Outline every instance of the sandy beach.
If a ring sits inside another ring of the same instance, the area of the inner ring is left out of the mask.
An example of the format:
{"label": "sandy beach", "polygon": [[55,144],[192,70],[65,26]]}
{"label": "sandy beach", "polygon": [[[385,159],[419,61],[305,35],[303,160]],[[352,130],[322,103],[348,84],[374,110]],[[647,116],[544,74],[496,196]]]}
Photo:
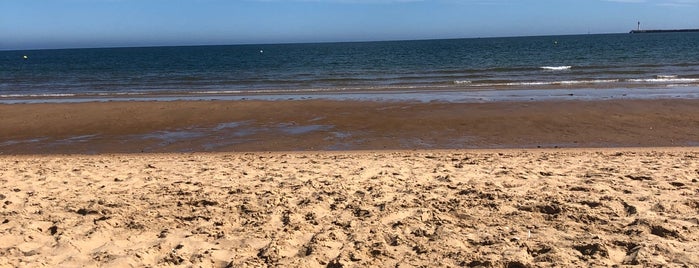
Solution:
{"label": "sandy beach", "polygon": [[411,267],[415,266],[476,267],[569,267],[622,265],[696,267],[699,263],[699,149],[692,148],[591,149],[402,151],[150,154],[11,156],[0,156],[0,267],[162,266],[179,265],[198,267]]}
{"label": "sandy beach", "polygon": [[0,105],[0,267],[166,266],[207,267],[415,267],[565,267],[626,265],[695,267],[699,265],[699,157],[697,134],[699,127],[699,100],[630,100],[543,102],[445,103],[305,100],[299,101],[211,101],[56,103]]}

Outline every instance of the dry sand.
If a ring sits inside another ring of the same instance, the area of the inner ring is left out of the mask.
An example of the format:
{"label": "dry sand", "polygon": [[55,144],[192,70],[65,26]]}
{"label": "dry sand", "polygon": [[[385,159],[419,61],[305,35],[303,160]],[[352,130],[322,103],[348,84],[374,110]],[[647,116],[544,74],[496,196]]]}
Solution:
{"label": "dry sand", "polygon": [[200,267],[258,267],[267,265],[287,267],[398,267],[427,266],[510,267],[545,266],[566,267],[626,265],[699,267],[699,149],[644,149],[554,150],[346,152],[99,155],[93,156],[0,156],[0,267],[158,266],[181,265]]}

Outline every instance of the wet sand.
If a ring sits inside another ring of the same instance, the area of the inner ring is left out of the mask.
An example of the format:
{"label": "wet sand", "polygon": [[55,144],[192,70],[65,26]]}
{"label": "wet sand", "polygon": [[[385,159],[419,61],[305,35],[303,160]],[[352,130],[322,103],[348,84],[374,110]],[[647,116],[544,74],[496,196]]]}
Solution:
{"label": "wet sand", "polygon": [[259,101],[96,102],[92,103],[42,104],[0,104],[0,154],[105,153],[221,151],[393,150],[404,149],[611,147],[699,146],[699,100],[646,100],[498,102],[484,103],[334,101],[326,100]]}
{"label": "wet sand", "polygon": [[81,156],[0,156],[0,267],[164,266],[225,267],[437,267],[577,267],[631,265],[646,267],[698,267],[699,263],[699,149],[684,148],[613,148],[605,149],[549,149],[543,150],[344,152],[132,154]]}

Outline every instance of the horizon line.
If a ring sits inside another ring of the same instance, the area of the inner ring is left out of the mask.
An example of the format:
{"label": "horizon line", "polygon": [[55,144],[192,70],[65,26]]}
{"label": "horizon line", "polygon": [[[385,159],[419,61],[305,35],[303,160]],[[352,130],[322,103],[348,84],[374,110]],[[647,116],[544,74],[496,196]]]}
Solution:
{"label": "horizon line", "polygon": [[451,40],[468,39],[510,38],[540,37],[557,36],[597,35],[622,34],[630,34],[628,32],[587,33],[559,34],[523,35],[499,36],[462,37],[438,38],[397,39],[373,40],[332,41],[308,41],[292,42],[244,43],[212,44],[184,44],[178,45],[174,44],[158,45],[124,45],[104,46],[82,47],[78,46],[74,47],[60,47],[52,48],[48,47],[42,48],[16,49],[18,48],[0,49],[1,52],[22,51],[55,50],[88,49],[107,49],[130,48],[149,48],[172,47],[192,47],[215,46],[228,46],[281,45],[304,44],[329,44],[352,43],[394,42],[415,41]]}

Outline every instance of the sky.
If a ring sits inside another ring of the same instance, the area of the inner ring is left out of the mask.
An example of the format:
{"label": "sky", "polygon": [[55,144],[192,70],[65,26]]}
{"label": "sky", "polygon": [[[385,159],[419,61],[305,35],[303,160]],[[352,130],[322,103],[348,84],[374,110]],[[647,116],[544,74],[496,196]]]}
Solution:
{"label": "sky", "polygon": [[249,44],[399,40],[573,34],[629,32],[641,21],[641,28],[656,29],[699,28],[699,0],[0,0],[0,50],[56,48],[229,44]]}

